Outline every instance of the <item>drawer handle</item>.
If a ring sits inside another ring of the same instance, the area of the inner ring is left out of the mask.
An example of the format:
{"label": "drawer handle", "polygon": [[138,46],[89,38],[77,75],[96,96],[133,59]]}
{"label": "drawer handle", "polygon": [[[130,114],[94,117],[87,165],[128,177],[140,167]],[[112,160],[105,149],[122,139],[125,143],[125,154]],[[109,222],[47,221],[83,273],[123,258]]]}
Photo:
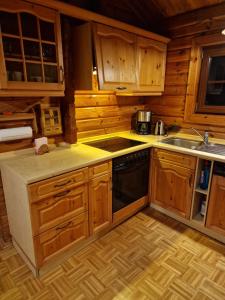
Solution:
{"label": "drawer handle", "polygon": [[72,223],[72,221],[69,221],[66,225],[62,226],[56,227],[56,230],[61,230],[66,228],[70,226],[69,225],[73,224]]}
{"label": "drawer handle", "polygon": [[70,180],[67,181],[63,183],[57,184],[56,183],[54,187],[57,187],[55,188],[60,187],[61,187],[66,185],[72,182],[71,178]]}
{"label": "drawer handle", "polygon": [[116,87],[117,90],[126,90],[128,88],[124,87]]}
{"label": "drawer handle", "polygon": [[54,194],[54,198],[62,197],[68,194],[69,192],[70,194],[70,190],[66,190],[68,191],[64,191],[59,193],[55,195]]}

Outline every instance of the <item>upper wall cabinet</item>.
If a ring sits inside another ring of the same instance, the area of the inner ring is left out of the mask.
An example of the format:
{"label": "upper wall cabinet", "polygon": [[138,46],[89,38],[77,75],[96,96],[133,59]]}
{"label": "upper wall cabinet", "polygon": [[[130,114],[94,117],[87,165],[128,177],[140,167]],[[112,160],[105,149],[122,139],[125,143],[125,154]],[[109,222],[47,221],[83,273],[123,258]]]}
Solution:
{"label": "upper wall cabinet", "polygon": [[130,33],[107,26],[100,24],[94,24],[94,35],[96,55],[98,73],[99,85],[100,89],[123,91],[128,90],[134,90],[136,87],[136,36]]}
{"label": "upper wall cabinet", "polygon": [[160,95],[164,90],[165,69],[167,49],[166,41],[164,42],[154,40],[147,37],[142,37],[132,33],[101,24],[85,24],[78,26],[74,29],[74,43],[76,43],[74,49],[76,60],[75,77],[75,81],[76,90],[93,89],[93,78],[92,73],[97,71],[98,81],[98,88],[101,90],[112,90],[119,94],[136,95],[134,94],[149,95]]}
{"label": "upper wall cabinet", "polygon": [[137,88],[139,91],[150,92],[164,92],[165,68],[167,48],[166,44],[146,38],[141,37],[137,37]]}
{"label": "upper wall cabinet", "polygon": [[0,0],[0,24],[1,28],[0,35],[0,67],[1,71],[0,76],[0,96],[32,96],[43,95],[62,96],[64,92],[63,64],[60,21],[59,13],[53,10],[44,8],[40,6],[29,4],[20,0],[8,1]]}

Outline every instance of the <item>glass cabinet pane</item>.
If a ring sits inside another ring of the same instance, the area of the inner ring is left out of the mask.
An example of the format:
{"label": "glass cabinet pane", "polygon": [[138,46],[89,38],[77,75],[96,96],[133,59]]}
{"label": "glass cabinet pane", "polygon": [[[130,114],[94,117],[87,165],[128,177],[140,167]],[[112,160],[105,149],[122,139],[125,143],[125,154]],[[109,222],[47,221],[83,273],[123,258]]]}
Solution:
{"label": "glass cabinet pane", "polygon": [[53,45],[42,43],[42,50],[43,60],[46,62],[56,62],[56,50],[55,45]]}
{"label": "glass cabinet pane", "polygon": [[27,79],[30,82],[43,82],[42,73],[42,69],[41,64],[26,63]]}
{"label": "glass cabinet pane", "polygon": [[6,61],[6,65],[7,75],[8,81],[24,81],[24,76],[23,65],[22,61],[21,63],[19,62]]}
{"label": "glass cabinet pane", "polygon": [[50,83],[57,83],[58,81],[58,77],[57,66],[47,65],[45,65],[44,68],[45,78],[45,82]]}
{"label": "glass cabinet pane", "polygon": [[11,13],[0,11],[0,20],[1,30],[3,34],[8,34],[19,35],[18,18],[17,14],[15,13]]}
{"label": "glass cabinet pane", "polygon": [[7,58],[17,58],[22,59],[22,55],[21,48],[20,39],[14,38],[3,37],[3,42],[4,56]]}
{"label": "glass cabinet pane", "polygon": [[54,42],[55,40],[55,35],[54,24],[52,23],[41,20],[40,21],[40,28],[41,36],[41,40]]}
{"label": "glass cabinet pane", "polygon": [[28,60],[41,60],[40,55],[40,46],[39,42],[36,42],[24,40],[23,42],[24,46],[24,50],[25,58]]}
{"label": "glass cabinet pane", "polygon": [[205,103],[206,105],[217,106],[225,106],[225,83],[213,83],[207,85],[207,90],[206,94]]}
{"label": "glass cabinet pane", "polygon": [[22,33],[23,37],[36,38],[36,39],[38,38],[38,34],[37,19],[35,16],[27,13],[21,13],[20,16],[21,17]]}
{"label": "glass cabinet pane", "polygon": [[219,57],[214,57],[210,58],[210,64],[209,75],[208,80],[210,81],[225,80],[225,56],[217,56]]}

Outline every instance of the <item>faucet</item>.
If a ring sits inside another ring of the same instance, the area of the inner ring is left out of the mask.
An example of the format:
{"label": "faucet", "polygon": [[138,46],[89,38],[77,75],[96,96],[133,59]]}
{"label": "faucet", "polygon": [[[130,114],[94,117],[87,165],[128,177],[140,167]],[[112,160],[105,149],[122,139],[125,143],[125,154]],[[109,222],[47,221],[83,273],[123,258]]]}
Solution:
{"label": "faucet", "polygon": [[204,135],[201,135],[199,132],[199,131],[192,127],[191,129],[196,133],[202,138],[204,144],[207,145],[209,144],[209,133],[206,131],[205,130]]}

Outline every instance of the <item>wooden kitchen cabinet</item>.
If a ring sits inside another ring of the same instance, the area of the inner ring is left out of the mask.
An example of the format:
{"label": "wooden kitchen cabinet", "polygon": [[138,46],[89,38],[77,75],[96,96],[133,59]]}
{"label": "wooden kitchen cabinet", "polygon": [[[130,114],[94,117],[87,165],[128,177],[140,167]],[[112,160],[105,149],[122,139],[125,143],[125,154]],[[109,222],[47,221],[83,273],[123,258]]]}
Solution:
{"label": "wooden kitchen cabinet", "polygon": [[16,0],[12,2],[8,1],[0,0],[1,27],[0,58],[0,96],[42,96],[63,96],[64,92],[64,85],[63,64],[61,34],[60,21],[60,16],[57,11],[49,9],[36,5],[30,4],[21,0]]}
{"label": "wooden kitchen cabinet", "polygon": [[104,25],[100,24],[94,24],[94,38],[95,44],[97,65],[99,82],[99,88],[101,89],[123,91],[130,90],[134,90],[136,87],[136,35]]}
{"label": "wooden kitchen cabinet", "polygon": [[225,178],[221,176],[215,175],[213,175],[209,200],[206,221],[206,225],[208,228],[213,230],[223,235],[225,235]]}
{"label": "wooden kitchen cabinet", "polygon": [[[114,28],[106,25],[95,23],[93,24],[87,23],[74,28],[74,54],[76,66],[74,73],[76,79],[75,86],[76,90],[95,89],[94,78],[97,72],[98,82],[98,89],[103,90],[114,91],[118,94],[131,95],[139,94],[144,95],[149,94],[160,95],[164,90],[165,68],[167,49],[167,45],[168,39],[163,42],[157,41],[150,38],[138,36],[136,34]],[[92,52],[92,47],[96,51]],[[84,67],[86,71],[83,75]],[[85,47],[86,51],[82,51]],[[81,78],[80,74],[83,74]]]}
{"label": "wooden kitchen cabinet", "polygon": [[[151,167],[151,193],[150,198],[152,203],[169,210],[185,218],[189,219],[190,215],[192,195],[194,186],[194,170],[190,168],[180,166],[179,162],[183,155],[184,157],[184,161],[187,161],[188,157],[187,155],[177,154],[178,158],[177,157],[178,164],[176,164],[176,155],[174,152],[170,157],[170,151],[160,150],[160,154],[162,155],[162,151],[165,153],[162,159],[158,158],[157,148],[153,156]],[[194,162],[196,158],[190,157],[190,159]]]}
{"label": "wooden kitchen cabinet", "polygon": [[137,37],[137,90],[145,92],[163,92],[164,90],[165,73],[165,69],[167,49],[167,45],[163,43],[146,38],[142,37]]}
{"label": "wooden kitchen cabinet", "polygon": [[102,175],[97,176],[92,179],[89,183],[89,222],[90,234],[94,234],[109,227],[112,223],[112,175],[110,171]]}
{"label": "wooden kitchen cabinet", "polygon": [[34,244],[36,255],[37,266],[40,267],[55,255],[67,250],[67,249],[88,237],[88,213],[83,213],[78,216],[59,225],[39,235],[34,238]]}

